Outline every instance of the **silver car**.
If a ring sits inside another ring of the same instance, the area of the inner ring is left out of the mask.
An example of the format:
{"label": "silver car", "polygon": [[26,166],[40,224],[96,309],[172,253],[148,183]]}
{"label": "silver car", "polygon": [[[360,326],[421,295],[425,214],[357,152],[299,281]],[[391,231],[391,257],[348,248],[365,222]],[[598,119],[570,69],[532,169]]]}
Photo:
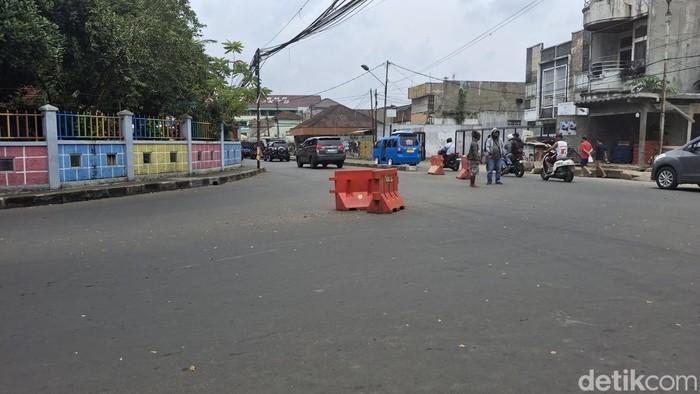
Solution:
{"label": "silver car", "polygon": [[683,146],[655,156],[651,176],[652,180],[655,180],[659,188],[664,189],[674,189],[680,184],[695,183],[700,186],[700,137],[698,137]]}

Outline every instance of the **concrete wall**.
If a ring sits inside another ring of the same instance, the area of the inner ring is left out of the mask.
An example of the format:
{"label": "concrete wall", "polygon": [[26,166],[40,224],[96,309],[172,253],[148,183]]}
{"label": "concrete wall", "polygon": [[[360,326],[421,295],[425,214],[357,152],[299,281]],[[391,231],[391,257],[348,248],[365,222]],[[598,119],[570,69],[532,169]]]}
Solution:
{"label": "concrete wall", "polygon": [[[678,88],[681,93],[694,91],[693,84],[700,79],[698,72],[700,65],[700,57],[696,57],[700,52],[700,39],[697,38],[700,33],[700,0],[673,0],[671,4],[671,16],[669,25],[668,44],[668,81],[670,85]],[[661,78],[663,71],[663,61],[665,57],[666,29],[666,15],[667,6],[665,1],[654,1],[649,14],[649,43],[647,75],[653,74]]]}

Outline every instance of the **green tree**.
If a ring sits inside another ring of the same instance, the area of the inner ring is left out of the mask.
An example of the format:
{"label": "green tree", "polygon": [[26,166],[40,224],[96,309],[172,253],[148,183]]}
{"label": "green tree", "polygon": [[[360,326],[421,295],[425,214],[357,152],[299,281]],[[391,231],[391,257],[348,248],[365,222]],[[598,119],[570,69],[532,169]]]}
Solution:
{"label": "green tree", "polygon": [[[0,43],[3,56],[0,65],[3,77],[3,101],[26,85],[44,90],[49,102],[63,110],[115,112],[124,109],[150,115],[178,115],[187,113],[203,121],[228,121],[245,110],[247,100],[255,100],[254,79],[245,63],[239,62],[229,65],[225,59],[207,56],[203,46],[211,41],[201,39],[202,25],[186,0],[6,0],[0,7]],[[241,43],[227,41],[224,45],[228,53],[240,53],[244,47]],[[237,86],[228,86],[227,81],[235,75],[240,75],[242,83]]]}
{"label": "green tree", "polygon": [[60,62],[64,49],[64,42],[56,24],[41,15],[35,1],[27,0],[4,0],[0,5],[0,77],[0,103],[4,102],[6,106],[21,105],[23,98],[30,102],[34,101],[30,90],[41,91],[40,98],[44,101],[48,101],[52,98],[45,95],[54,91],[57,84],[57,77],[60,73]]}

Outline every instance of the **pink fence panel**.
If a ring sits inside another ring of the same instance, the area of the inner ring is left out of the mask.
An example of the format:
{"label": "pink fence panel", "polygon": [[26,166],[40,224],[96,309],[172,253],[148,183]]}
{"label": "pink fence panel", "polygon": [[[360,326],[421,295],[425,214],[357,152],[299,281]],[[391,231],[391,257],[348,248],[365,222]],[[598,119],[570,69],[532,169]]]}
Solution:
{"label": "pink fence panel", "polygon": [[49,183],[48,164],[48,151],[46,146],[0,146],[0,160],[4,160],[3,171],[0,171],[0,187],[15,187],[35,185],[45,185]]}
{"label": "pink fence panel", "polygon": [[221,167],[221,145],[217,143],[215,144],[192,144],[192,166],[193,170],[197,170]]}

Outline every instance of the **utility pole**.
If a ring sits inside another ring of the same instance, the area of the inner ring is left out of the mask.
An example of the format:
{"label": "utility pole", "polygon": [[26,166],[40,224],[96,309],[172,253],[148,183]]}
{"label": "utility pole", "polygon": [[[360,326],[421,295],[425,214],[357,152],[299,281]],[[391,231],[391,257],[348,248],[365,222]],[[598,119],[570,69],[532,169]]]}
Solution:
{"label": "utility pole", "polygon": [[375,95],[374,114],[375,132],[376,133],[378,138],[378,92],[376,88],[375,87],[374,97]]}
{"label": "utility pole", "polygon": [[671,15],[670,6],[672,0],[666,0],[667,4],[666,21],[666,27],[665,48],[663,68],[662,90],[661,95],[661,103],[659,129],[659,149],[658,154],[663,153],[663,145],[665,125],[666,99],[667,75],[668,44],[670,20]]}
{"label": "utility pole", "polygon": [[386,64],[386,71],[384,89],[384,99],[383,120],[383,124],[382,137],[384,137],[385,136],[386,118],[387,102],[388,86],[388,76],[389,66],[389,62],[387,59]]}
{"label": "utility pole", "polygon": [[257,127],[256,153],[257,169],[260,169],[261,166],[260,161],[260,137],[260,98],[261,94],[260,77],[260,51],[259,47],[256,51],[254,59],[255,66],[255,70],[257,93],[256,123]]}
{"label": "utility pole", "polygon": [[371,125],[372,129],[372,139],[373,145],[376,141],[376,115],[375,115],[373,103],[372,98],[372,90],[371,88],[369,92],[370,98],[370,113],[372,117],[372,121]]}

